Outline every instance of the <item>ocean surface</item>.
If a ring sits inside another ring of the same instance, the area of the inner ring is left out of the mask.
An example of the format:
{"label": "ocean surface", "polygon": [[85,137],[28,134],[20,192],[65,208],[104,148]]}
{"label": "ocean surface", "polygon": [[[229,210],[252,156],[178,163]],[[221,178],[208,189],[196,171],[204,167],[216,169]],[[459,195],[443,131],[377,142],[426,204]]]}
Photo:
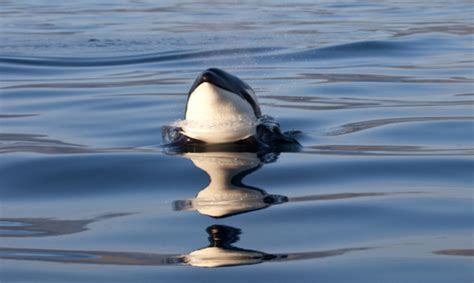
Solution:
{"label": "ocean surface", "polygon": [[[473,282],[474,99],[473,1],[257,1],[165,1],[115,0],[93,1],[1,0],[0,9],[0,282],[431,282]],[[255,89],[264,112],[279,121],[283,130],[299,130],[300,151],[255,153],[237,152],[176,153],[166,150],[160,129],[182,118],[188,91],[197,74],[210,67],[218,67],[240,77]]]}

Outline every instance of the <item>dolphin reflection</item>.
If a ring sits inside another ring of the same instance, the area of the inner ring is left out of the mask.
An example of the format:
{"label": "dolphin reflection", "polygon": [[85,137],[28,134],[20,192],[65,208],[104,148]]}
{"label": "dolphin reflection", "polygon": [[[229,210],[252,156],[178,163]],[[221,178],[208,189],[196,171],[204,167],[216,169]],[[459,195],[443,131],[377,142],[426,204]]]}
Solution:
{"label": "dolphin reflection", "polygon": [[393,195],[419,193],[417,192],[348,192],[291,197],[279,195],[270,194],[263,190],[258,188],[246,185],[242,182],[243,178],[261,168],[264,164],[277,161],[278,153],[268,153],[264,154],[260,153],[244,152],[217,152],[202,152],[182,153],[182,156],[190,159],[194,165],[207,173],[210,179],[208,185],[202,189],[193,199],[173,201],[173,209],[176,211],[195,210],[200,213],[215,218],[221,218],[249,212],[266,208],[276,204],[291,202],[324,201],[366,197],[388,196]]}
{"label": "dolphin reflection", "polygon": [[42,249],[12,248],[4,248],[0,247],[0,258],[12,260],[27,260],[51,262],[88,264],[139,266],[158,266],[179,265],[212,268],[236,266],[257,264],[267,262],[305,260],[342,255],[349,252],[361,251],[371,249],[368,247],[346,248],[333,250],[292,253],[278,253],[272,254],[259,251],[239,248],[233,245],[239,241],[241,230],[233,227],[220,225],[212,225],[206,229],[209,236],[209,245],[203,248],[198,249],[185,254],[163,254],[131,252],[88,251],[80,250],[64,250]]}
{"label": "dolphin reflection", "polygon": [[239,241],[239,235],[241,234],[241,230],[229,226],[219,225],[214,225],[207,228],[206,230],[209,235],[209,246],[194,251],[182,257],[184,263],[194,266],[203,267],[217,267],[256,264],[279,258],[285,258],[286,255],[273,255],[258,251],[250,250],[234,247],[233,244]]}
{"label": "dolphin reflection", "polygon": [[188,200],[178,200],[173,203],[173,208],[178,211],[185,210],[195,210],[202,214],[216,218],[220,218],[261,209],[266,208],[272,205],[283,203],[288,201],[287,196],[269,194],[263,190],[243,184],[242,179],[246,176],[262,167],[264,163],[272,162],[277,159],[275,155],[266,155],[262,156],[256,153],[246,152],[202,152],[200,153],[186,153],[182,156],[191,159],[195,166],[206,172],[210,179],[208,185],[201,190],[194,199]]}

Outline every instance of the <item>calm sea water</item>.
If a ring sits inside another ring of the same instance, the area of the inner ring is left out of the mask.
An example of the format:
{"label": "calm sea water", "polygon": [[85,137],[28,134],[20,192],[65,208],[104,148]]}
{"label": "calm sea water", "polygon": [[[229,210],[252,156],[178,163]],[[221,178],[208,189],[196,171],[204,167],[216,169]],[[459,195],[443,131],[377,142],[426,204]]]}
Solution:
{"label": "calm sea water", "polygon": [[[4,1],[0,1],[0,111],[0,282],[473,282],[473,152],[473,6],[471,1],[343,1],[290,1],[236,2],[111,0],[103,1]],[[250,153],[225,152],[174,154],[164,149],[160,128],[182,118],[187,91],[200,70],[216,66],[241,77],[256,90],[264,113],[274,116],[285,130],[302,130],[300,152],[271,152],[263,156]]]}

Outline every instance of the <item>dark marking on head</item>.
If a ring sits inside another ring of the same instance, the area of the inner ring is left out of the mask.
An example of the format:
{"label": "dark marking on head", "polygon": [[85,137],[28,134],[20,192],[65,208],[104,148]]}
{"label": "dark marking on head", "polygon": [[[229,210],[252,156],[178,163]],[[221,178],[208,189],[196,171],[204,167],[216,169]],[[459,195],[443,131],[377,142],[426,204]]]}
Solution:
{"label": "dark marking on head", "polygon": [[[209,83],[223,89],[236,94],[246,101],[250,104],[257,118],[261,117],[261,111],[259,106],[248,91],[251,87],[247,84],[237,77],[217,68],[209,68],[201,73],[196,79],[193,84],[188,94],[188,100],[191,95],[199,85],[205,82]],[[185,114],[187,111],[187,103],[186,105]]]}

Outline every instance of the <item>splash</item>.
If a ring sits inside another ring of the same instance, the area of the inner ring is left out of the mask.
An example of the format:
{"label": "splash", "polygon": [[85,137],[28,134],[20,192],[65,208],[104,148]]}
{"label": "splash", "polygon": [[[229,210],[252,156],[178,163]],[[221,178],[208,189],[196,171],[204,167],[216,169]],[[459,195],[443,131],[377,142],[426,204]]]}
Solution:
{"label": "splash", "polygon": [[272,148],[288,149],[297,150],[300,145],[294,137],[302,132],[298,131],[282,132],[279,123],[272,117],[267,115],[263,115],[257,119],[249,119],[245,117],[239,116],[234,119],[224,121],[217,119],[212,119],[205,121],[178,120],[171,124],[162,128],[162,134],[164,145],[191,145],[186,138],[186,132],[192,132],[195,134],[222,135],[239,132],[254,132],[253,138],[257,147]]}
{"label": "splash", "polygon": [[173,126],[188,130],[197,133],[208,133],[236,131],[240,131],[245,130],[256,127],[261,123],[261,119],[253,119],[239,115],[233,119],[214,119],[195,121],[197,120],[179,120],[174,123],[173,122]]}

